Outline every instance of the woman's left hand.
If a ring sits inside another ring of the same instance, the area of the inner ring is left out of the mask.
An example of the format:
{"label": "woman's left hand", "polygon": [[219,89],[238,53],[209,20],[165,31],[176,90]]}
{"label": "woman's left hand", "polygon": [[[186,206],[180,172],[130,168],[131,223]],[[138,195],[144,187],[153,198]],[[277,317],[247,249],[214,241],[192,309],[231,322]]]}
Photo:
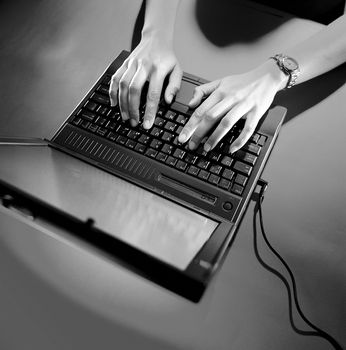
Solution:
{"label": "woman's left hand", "polygon": [[[244,128],[237,139],[231,145],[230,150],[231,154],[241,148],[249,139],[253,133],[260,119],[270,106],[277,92],[285,86],[288,78],[276,65],[275,60],[268,60],[264,64],[253,70],[243,74],[230,76],[196,87],[193,97],[189,104],[192,109],[198,106],[181,132],[179,136],[179,142],[184,143],[189,140],[189,148],[193,149],[197,148],[203,138],[208,135],[209,131],[217,123],[219,124],[208,138],[204,144],[204,150],[208,152],[214,148],[240,118],[244,117],[246,119]],[[203,98],[206,98],[204,102],[200,104]]]}

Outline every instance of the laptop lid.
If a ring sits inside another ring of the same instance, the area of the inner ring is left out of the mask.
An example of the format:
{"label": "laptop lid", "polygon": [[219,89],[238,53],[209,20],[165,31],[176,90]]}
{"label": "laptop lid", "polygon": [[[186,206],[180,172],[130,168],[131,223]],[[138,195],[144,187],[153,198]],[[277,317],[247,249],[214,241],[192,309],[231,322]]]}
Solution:
{"label": "laptop lid", "polygon": [[22,147],[8,145],[0,147],[0,161],[2,165],[0,172],[0,179],[9,185],[20,190],[42,202],[74,217],[84,222],[92,218],[94,227],[178,269],[185,270],[194,257],[210,237],[219,223],[211,219],[103,171],[90,165],[47,146],[43,147],[26,146]]}

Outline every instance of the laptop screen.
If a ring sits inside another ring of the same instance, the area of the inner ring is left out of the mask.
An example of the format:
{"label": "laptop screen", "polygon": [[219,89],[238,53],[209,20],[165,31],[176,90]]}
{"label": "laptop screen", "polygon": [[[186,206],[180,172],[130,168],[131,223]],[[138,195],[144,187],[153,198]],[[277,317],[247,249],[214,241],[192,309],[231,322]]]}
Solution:
{"label": "laptop screen", "polygon": [[193,211],[94,167],[63,153],[49,147],[19,146],[1,146],[0,151],[0,179],[67,213],[84,221],[91,217],[95,222],[95,227],[181,270],[185,269],[207,241],[219,223]]}

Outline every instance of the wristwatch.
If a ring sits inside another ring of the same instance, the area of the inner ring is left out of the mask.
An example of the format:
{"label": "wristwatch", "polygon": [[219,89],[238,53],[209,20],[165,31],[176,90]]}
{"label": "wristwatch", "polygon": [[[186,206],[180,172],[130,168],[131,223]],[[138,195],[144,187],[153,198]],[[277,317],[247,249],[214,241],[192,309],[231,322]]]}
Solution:
{"label": "wristwatch", "polygon": [[275,60],[277,64],[281,71],[289,77],[286,87],[286,88],[290,88],[295,84],[300,73],[300,71],[299,66],[297,61],[291,57],[281,54],[276,54],[275,56],[269,57]]}

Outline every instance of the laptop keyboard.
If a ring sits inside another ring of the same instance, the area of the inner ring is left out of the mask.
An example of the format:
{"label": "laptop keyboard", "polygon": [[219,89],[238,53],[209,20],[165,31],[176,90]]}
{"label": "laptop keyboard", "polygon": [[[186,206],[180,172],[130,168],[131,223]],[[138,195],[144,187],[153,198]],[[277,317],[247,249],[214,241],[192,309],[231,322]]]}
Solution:
{"label": "laptop keyboard", "polygon": [[[257,132],[253,134],[248,143],[240,150],[231,155],[229,151],[230,145],[239,135],[244,124],[243,120],[239,121],[212,151],[206,153],[203,149],[203,140],[196,150],[192,151],[188,149],[187,144],[182,145],[178,141],[178,136],[189,118],[186,114],[177,111],[164,104],[160,104],[154,124],[150,130],[146,130],[139,125],[133,129],[128,122],[123,122],[118,107],[111,107],[108,95],[110,77],[105,77],[84,105],[71,120],[70,123],[115,143],[174,168],[191,176],[237,195],[241,196],[247,183],[262,148],[266,141],[266,136]],[[141,108],[141,117],[144,113],[144,107]]]}

